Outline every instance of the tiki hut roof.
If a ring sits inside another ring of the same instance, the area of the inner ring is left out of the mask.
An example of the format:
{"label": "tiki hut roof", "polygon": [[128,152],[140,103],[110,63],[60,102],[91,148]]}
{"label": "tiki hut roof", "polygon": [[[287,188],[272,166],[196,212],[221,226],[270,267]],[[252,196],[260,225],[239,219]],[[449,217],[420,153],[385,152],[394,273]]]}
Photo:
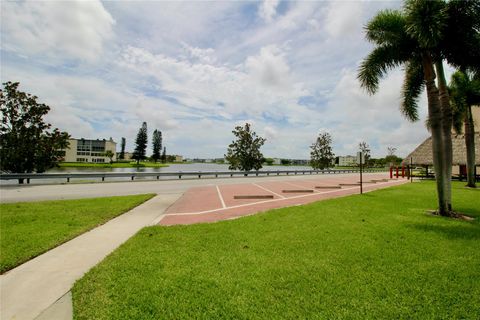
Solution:
{"label": "tiki hut roof", "polygon": [[[432,144],[431,137],[429,137],[404,159],[402,163],[406,165],[410,163],[410,159],[412,159],[412,165],[433,165],[432,148]],[[453,159],[452,164],[455,165],[466,165],[466,149],[465,142],[463,134],[452,134]],[[480,165],[480,133],[476,132],[475,135],[475,159],[476,165]]]}

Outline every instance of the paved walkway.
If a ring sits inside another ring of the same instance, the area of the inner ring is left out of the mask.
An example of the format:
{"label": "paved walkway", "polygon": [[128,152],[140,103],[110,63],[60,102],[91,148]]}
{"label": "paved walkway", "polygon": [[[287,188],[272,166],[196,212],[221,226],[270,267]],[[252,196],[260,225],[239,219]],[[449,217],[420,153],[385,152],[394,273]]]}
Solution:
{"label": "paved walkway", "polygon": [[[68,293],[75,281],[138,231],[145,226],[155,224],[161,219],[165,210],[179,198],[180,194],[171,194],[169,195],[159,195],[126,213],[113,219],[101,226],[81,235],[76,238],[37,257],[0,276],[1,299],[0,308],[0,319],[4,320],[17,319],[34,319],[55,302]],[[44,319],[50,318],[47,311],[47,315],[43,315]]]}

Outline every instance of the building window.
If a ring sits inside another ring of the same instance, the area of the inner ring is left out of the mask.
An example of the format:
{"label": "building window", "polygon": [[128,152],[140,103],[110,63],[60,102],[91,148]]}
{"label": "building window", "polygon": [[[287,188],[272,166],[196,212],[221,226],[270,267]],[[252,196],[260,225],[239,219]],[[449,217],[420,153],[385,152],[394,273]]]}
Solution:
{"label": "building window", "polygon": [[105,141],[95,140],[93,141],[91,141],[91,149],[92,151],[103,152],[105,151]]}
{"label": "building window", "polygon": [[76,162],[88,162],[88,159],[84,158],[78,158],[77,157]]}

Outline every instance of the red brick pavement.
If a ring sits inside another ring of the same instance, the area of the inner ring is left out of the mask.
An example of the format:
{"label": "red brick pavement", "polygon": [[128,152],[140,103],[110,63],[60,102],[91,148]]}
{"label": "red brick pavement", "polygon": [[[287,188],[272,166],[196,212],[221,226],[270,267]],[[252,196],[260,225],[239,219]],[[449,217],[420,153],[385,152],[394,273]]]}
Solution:
{"label": "red brick pavement", "polygon": [[[358,176],[347,175],[349,176],[335,176],[319,179],[268,181],[256,183],[247,183],[232,185],[216,185],[192,188],[187,191],[182,197],[167,210],[164,217],[159,224],[167,226],[171,225],[213,222],[230,219],[253,214],[271,209],[305,204],[321,200],[345,196],[359,193],[359,186],[345,186],[340,189],[315,189],[316,186],[335,186],[341,183],[358,183]],[[405,183],[408,179],[399,179],[375,183],[367,183],[363,185],[364,192],[375,190]],[[272,195],[274,199],[234,199],[234,195]],[[368,182],[372,179],[378,179],[387,178],[387,174],[382,175],[376,174],[366,174],[363,181]],[[314,192],[296,193],[283,193],[282,190],[306,190],[308,189]]]}

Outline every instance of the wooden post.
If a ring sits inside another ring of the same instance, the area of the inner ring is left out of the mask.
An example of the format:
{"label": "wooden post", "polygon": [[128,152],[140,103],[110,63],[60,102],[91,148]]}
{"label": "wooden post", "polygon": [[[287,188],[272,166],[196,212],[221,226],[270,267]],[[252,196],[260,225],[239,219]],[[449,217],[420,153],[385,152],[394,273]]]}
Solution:
{"label": "wooden post", "polygon": [[362,166],[363,168],[362,161],[362,156],[363,152],[360,152],[360,194],[363,194],[363,187],[362,170]]}
{"label": "wooden post", "polygon": [[413,181],[413,157],[411,157],[410,162],[410,179],[412,183]]}

